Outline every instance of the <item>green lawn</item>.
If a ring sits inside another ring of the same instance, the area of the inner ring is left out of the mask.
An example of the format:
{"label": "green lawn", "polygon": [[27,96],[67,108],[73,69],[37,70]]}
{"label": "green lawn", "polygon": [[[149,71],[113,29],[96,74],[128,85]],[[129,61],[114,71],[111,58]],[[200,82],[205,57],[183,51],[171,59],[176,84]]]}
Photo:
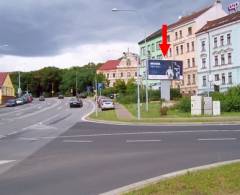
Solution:
{"label": "green lawn", "polygon": [[130,192],[124,195],[230,195],[240,195],[240,163],[234,163],[236,164],[222,166],[220,167],[207,170],[189,173],[188,174],[171,179],[165,180],[155,184],[146,187],[142,189]]}
{"label": "green lawn", "polygon": [[89,117],[93,119],[101,120],[114,121],[118,121],[118,118],[117,118],[115,110],[108,110],[104,111],[99,111],[98,114],[97,118],[95,112],[90,115]]}

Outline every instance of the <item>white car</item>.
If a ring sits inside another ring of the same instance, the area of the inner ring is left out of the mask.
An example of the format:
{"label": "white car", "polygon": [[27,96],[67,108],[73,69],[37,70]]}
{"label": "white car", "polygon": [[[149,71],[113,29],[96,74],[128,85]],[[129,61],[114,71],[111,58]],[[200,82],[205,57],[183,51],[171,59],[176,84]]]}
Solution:
{"label": "white car", "polygon": [[110,99],[102,99],[100,103],[100,107],[102,111],[103,110],[115,109],[115,105],[113,101]]}
{"label": "white car", "polygon": [[22,98],[18,98],[17,100],[16,98],[16,104],[19,105],[23,105],[24,103]]}

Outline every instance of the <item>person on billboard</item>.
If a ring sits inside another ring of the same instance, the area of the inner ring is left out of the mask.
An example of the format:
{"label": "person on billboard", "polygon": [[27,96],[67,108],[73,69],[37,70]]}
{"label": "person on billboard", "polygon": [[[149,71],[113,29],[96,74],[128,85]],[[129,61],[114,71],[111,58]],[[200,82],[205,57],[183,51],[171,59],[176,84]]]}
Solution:
{"label": "person on billboard", "polygon": [[166,72],[166,74],[168,78],[169,79],[173,79],[174,74],[173,70],[171,66],[169,66]]}
{"label": "person on billboard", "polygon": [[173,64],[172,64],[174,68],[173,67],[174,71],[174,79],[179,80],[180,80],[181,73],[180,70],[181,70],[179,64],[178,66],[177,62],[173,62]]}

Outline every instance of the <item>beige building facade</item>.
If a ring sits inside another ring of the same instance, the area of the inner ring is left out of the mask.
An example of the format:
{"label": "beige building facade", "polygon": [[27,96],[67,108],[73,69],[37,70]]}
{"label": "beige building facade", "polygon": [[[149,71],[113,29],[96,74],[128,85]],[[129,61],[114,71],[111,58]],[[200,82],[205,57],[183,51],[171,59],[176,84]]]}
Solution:
{"label": "beige building facade", "polygon": [[116,80],[123,80],[127,83],[129,79],[137,79],[137,68],[139,61],[139,59],[138,55],[130,52],[126,52],[119,60],[110,60],[105,63],[97,70],[97,74],[103,73],[109,82],[109,87],[113,87]]}

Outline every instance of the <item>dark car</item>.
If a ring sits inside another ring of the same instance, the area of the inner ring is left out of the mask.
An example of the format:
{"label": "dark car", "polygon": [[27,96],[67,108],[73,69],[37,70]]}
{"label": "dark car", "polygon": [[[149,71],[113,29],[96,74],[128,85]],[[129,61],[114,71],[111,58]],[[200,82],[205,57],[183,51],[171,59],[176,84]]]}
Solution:
{"label": "dark car", "polygon": [[81,99],[77,98],[71,98],[69,104],[70,108],[77,107],[82,107],[83,105],[83,103]]}
{"label": "dark car", "polygon": [[39,101],[45,101],[45,97],[44,96],[40,96],[39,99]]}
{"label": "dark car", "polygon": [[8,100],[7,101],[5,105],[7,106],[5,107],[13,107],[17,105],[16,99],[10,99]]}
{"label": "dark car", "polygon": [[59,96],[58,94],[58,99],[64,99],[64,96],[60,94]]}

